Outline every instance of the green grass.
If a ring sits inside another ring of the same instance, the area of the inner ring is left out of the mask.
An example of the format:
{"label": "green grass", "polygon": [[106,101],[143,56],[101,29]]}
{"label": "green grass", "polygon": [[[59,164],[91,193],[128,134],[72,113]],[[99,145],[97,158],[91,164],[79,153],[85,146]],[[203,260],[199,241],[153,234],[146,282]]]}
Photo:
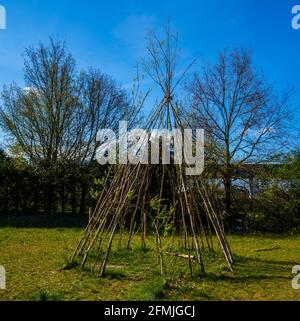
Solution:
{"label": "green grass", "polygon": [[[81,232],[80,223],[78,227],[73,223],[69,225],[64,221],[60,224],[40,224],[28,225],[25,220],[18,224],[18,219],[10,220],[0,218],[0,265],[5,266],[7,273],[7,291],[0,290],[0,300],[34,300],[38,301],[65,300],[300,300],[300,290],[293,290],[291,286],[291,273],[293,265],[300,265],[300,235],[279,236],[230,236],[229,240],[236,259],[236,264],[234,273],[229,272],[221,254],[205,254],[207,274],[203,279],[196,275],[190,278],[186,260],[167,256],[168,273],[167,278],[163,278],[158,274],[157,258],[151,241],[148,250],[141,249],[137,237],[130,251],[124,250],[118,251],[114,249],[110,259],[106,277],[102,279],[98,278],[91,274],[75,268],[68,270],[61,269],[67,264]],[[279,250],[263,252],[253,252],[254,249],[271,247],[277,245]]]}

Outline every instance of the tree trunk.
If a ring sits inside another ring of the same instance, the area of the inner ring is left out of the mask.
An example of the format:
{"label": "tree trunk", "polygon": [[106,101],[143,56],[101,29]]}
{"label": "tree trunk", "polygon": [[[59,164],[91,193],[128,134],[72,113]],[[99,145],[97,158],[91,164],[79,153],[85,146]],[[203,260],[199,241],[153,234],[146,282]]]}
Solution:
{"label": "tree trunk", "polygon": [[54,206],[53,207],[54,203],[53,205],[54,197],[54,192],[53,185],[51,183],[53,182],[49,182],[49,184],[47,190],[47,208],[46,213],[48,214],[52,214]]}
{"label": "tree trunk", "polygon": [[81,186],[81,198],[80,205],[79,214],[83,214],[85,211],[86,201],[87,189],[87,185],[84,183],[82,183]]}
{"label": "tree trunk", "polygon": [[71,197],[71,198],[72,214],[75,215],[76,213],[77,202],[76,197],[77,199],[76,190],[76,182],[74,181],[73,183]]}
{"label": "tree trunk", "polygon": [[232,188],[231,181],[230,177],[226,176],[224,180],[225,196],[225,209],[226,211],[230,216],[231,212],[232,199],[231,196],[231,190]]}
{"label": "tree trunk", "polygon": [[61,201],[62,213],[64,216],[65,212],[65,206],[66,202],[65,197],[66,197],[65,192],[65,186],[64,182],[62,182],[61,187]]}
{"label": "tree trunk", "polygon": [[226,141],[226,150],[225,169],[224,178],[225,198],[225,210],[230,217],[231,215],[231,210],[232,200],[231,196],[232,190],[232,180],[231,182],[232,175],[231,166],[230,149],[229,138],[227,138]]}

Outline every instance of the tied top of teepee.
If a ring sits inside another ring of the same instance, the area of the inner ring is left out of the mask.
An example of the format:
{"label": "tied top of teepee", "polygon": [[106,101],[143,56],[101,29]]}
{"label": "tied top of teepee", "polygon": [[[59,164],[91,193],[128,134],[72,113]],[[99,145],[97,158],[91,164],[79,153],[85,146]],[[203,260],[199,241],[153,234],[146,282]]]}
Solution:
{"label": "tied top of teepee", "polygon": [[166,88],[165,94],[164,99],[165,97],[165,104],[169,104],[173,101],[173,97],[171,96],[170,89],[168,88]]}

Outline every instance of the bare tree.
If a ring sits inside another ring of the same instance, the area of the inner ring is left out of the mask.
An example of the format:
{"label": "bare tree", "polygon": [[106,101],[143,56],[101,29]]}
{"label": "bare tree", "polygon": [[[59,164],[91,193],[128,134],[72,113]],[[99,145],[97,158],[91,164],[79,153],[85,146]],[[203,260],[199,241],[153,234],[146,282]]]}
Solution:
{"label": "bare tree", "polygon": [[120,120],[127,119],[132,122],[137,120],[139,108],[132,105],[129,95],[113,79],[97,70],[91,69],[87,72],[76,73],[76,65],[72,56],[68,53],[64,44],[58,41],[51,40],[50,45],[47,47],[42,44],[37,48],[28,48],[25,52],[25,77],[26,89],[21,88],[14,84],[5,88],[2,94],[3,104],[1,111],[1,124],[5,131],[9,133],[22,148],[25,156],[36,162],[44,161],[50,165],[60,159],[74,160],[80,164],[94,159],[96,147],[96,135],[99,129],[108,127],[115,129]]}
{"label": "bare tree", "polygon": [[128,120],[130,125],[138,123],[140,108],[133,104],[128,94],[110,77],[104,74],[99,70],[95,69],[91,69],[87,72],[81,72],[78,80],[79,88],[79,101],[74,120],[74,128],[71,127],[73,134],[70,138],[71,142],[70,147],[71,158],[73,158],[81,164],[94,161],[97,147],[96,137],[99,130],[105,128],[117,130],[119,125],[119,121],[124,120]]}
{"label": "bare tree", "polygon": [[10,134],[21,147],[25,155],[33,161],[44,161],[50,165],[58,159],[60,151],[66,139],[66,135],[69,134],[66,130],[72,121],[73,112],[77,105],[76,88],[74,83],[75,77],[75,62],[71,55],[67,52],[63,44],[51,40],[50,46],[46,47],[41,44],[37,49],[30,47],[25,50],[24,71],[24,76],[26,85],[25,89],[19,87],[15,84],[5,88],[2,94],[3,102],[3,106],[1,109],[1,124],[6,132]]}
{"label": "bare tree", "polygon": [[[137,104],[124,89],[108,76],[97,70],[90,69],[89,71],[78,73],[75,61],[71,54],[67,51],[65,44],[51,39],[48,46],[41,44],[36,48],[30,47],[25,50],[24,73],[26,88],[21,88],[14,84],[3,89],[2,96],[3,104],[0,110],[0,120],[1,126],[11,139],[11,145],[18,145],[21,149],[25,158],[33,164],[41,165],[51,180],[52,176],[51,172],[58,163],[66,161],[79,165],[88,164],[94,160],[97,146],[96,137],[98,130],[102,128],[116,129],[120,120],[127,120],[132,124],[138,120],[141,104]],[[47,184],[50,188],[48,206],[52,203],[53,192],[51,188],[51,184]]]}
{"label": "bare tree", "polygon": [[291,91],[286,91],[279,99],[274,93],[272,87],[268,85],[263,76],[254,69],[250,50],[240,50],[236,49],[231,52],[225,50],[219,53],[218,59],[215,64],[206,64],[201,74],[196,74],[187,88],[192,95],[192,114],[196,123],[206,129],[208,146],[213,149],[214,157],[222,176],[225,190],[225,205],[227,213],[231,213],[233,172],[234,167],[250,162],[267,161],[274,150],[278,149],[281,145],[285,126],[287,120],[289,116],[289,99]]}

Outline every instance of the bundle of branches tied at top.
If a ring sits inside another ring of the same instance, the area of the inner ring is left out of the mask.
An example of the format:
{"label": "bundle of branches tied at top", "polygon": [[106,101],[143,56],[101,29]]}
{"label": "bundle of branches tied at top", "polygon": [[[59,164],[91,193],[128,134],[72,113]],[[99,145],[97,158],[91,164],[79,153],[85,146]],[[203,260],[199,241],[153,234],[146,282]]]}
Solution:
{"label": "bundle of branches tied at top", "polygon": [[[176,256],[188,258],[190,274],[196,269],[200,275],[205,274],[204,251],[214,251],[214,239],[216,239],[230,270],[234,267],[231,251],[224,230],[218,204],[214,198],[207,183],[202,176],[185,176],[185,170],[187,166],[184,162],[180,165],[173,164],[144,165],[140,163],[133,165],[112,165],[93,215],[76,248],[71,262],[82,267],[87,266],[99,276],[104,276],[114,241],[118,236],[128,250],[135,234],[140,232],[142,245],[146,246],[148,234],[151,230],[154,235],[161,274],[166,274],[164,243],[167,233],[173,235],[180,235],[185,252]],[[187,117],[176,100],[175,90],[189,69],[192,65],[188,66],[179,79],[175,81],[178,41],[177,36],[172,34],[169,27],[166,27],[166,40],[160,41],[154,32],[149,37],[148,48],[149,59],[143,62],[145,73],[162,89],[163,97],[154,108],[145,127],[148,132],[154,129],[181,129],[192,128]],[[125,233],[125,222],[128,222],[128,233]],[[172,248],[176,247],[174,243]]]}

